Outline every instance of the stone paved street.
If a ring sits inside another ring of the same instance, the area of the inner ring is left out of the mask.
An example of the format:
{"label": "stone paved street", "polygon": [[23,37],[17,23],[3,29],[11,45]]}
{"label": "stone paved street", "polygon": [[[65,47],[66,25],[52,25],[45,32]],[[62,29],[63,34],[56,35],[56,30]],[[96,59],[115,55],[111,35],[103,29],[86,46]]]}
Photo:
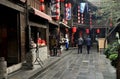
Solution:
{"label": "stone paved street", "polygon": [[88,54],[87,55],[86,50],[84,47],[83,52],[82,54],[77,54],[77,48],[73,49],[71,49],[67,51],[71,51],[69,55],[66,56],[56,63],[37,76],[33,79],[116,79],[116,72],[115,68],[112,67],[110,63],[109,59],[106,59],[105,55],[101,54],[103,53],[98,53],[92,48],[90,52],[90,54]]}

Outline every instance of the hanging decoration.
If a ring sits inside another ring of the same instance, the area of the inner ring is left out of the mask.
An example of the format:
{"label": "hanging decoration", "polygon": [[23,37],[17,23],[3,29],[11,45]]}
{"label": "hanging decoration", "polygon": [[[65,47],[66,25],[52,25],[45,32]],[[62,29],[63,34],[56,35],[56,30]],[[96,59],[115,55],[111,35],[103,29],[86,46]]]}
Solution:
{"label": "hanging decoration", "polygon": [[56,14],[59,14],[60,12],[60,10],[58,8],[56,11]]}
{"label": "hanging decoration", "polygon": [[95,31],[99,34],[100,33],[100,29],[99,28]]}
{"label": "hanging decoration", "polygon": [[92,16],[90,12],[90,28],[92,28]]}
{"label": "hanging decoration", "polygon": [[82,14],[81,12],[81,22],[83,25],[84,21],[83,12]]}
{"label": "hanging decoration", "polygon": [[56,8],[60,8],[60,6],[58,2],[56,5]]}
{"label": "hanging decoration", "polygon": [[78,6],[78,23],[80,23],[80,6]]}
{"label": "hanging decoration", "polygon": [[45,0],[40,0],[41,3],[45,2],[43,1]]}
{"label": "hanging decoration", "polygon": [[46,5],[42,4],[40,6],[40,11],[44,12],[43,11],[45,10],[45,6]]}
{"label": "hanging decoration", "polygon": [[56,2],[60,2],[60,0],[56,0]]}
{"label": "hanging decoration", "polygon": [[66,20],[70,20],[71,18],[71,3],[66,3],[65,6],[65,18]]}
{"label": "hanging decoration", "polygon": [[55,18],[56,20],[60,20],[58,19],[61,17],[57,16]]}
{"label": "hanging decoration", "polygon": [[68,3],[67,6],[69,8],[71,8],[71,3]]}
{"label": "hanging decoration", "polygon": [[86,29],[86,32],[88,35],[90,31],[88,30],[90,29]]}
{"label": "hanging decoration", "polygon": [[39,0],[40,2],[40,11],[44,12],[45,10],[44,0]]}
{"label": "hanging decoration", "polygon": [[59,20],[60,14],[60,0],[51,0],[51,17],[56,20]]}
{"label": "hanging decoration", "polygon": [[72,28],[72,32],[75,33],[77,29],[75,26],[73,27]]}

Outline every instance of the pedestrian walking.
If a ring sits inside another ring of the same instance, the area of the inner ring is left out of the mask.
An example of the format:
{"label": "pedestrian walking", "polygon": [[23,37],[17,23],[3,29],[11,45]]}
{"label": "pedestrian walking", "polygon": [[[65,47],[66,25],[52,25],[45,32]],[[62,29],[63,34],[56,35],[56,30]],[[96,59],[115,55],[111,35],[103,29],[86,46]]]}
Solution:
{"label": "pedestrian walking", "polygon": [[69,41],[67,37],[66,37],[65,42],[65,46],[67,51],[69,48]]}
{"label": "pedestrian walking", "polygon": [[90,53],[91,45],[92,42],[90,37],[88,36],[85,41],[86,41],[87,51],[88,55]]}
{"label": "pedestrian walking", "polygon": [[81,53],[82,53],[83,40],[84,39],[80,36],[78,39],[78,54]]}

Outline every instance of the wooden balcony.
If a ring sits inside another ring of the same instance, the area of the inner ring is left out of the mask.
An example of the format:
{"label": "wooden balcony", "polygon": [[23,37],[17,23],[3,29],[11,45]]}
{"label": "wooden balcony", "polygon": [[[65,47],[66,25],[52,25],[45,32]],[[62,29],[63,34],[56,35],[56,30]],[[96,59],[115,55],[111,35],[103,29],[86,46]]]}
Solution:
{"label": "wooden balcony", "polygon": [[40,0],[28,0],[28,5],[30,5],[30,7],[34,8],[40,11],[41,11],[40,9],[41,5],[44,5],[44,11],[41,12],[43,12],[49,15],[50,15],[49,11],[50,13],[49,2],[45,0],[45,2],[41,3]]}

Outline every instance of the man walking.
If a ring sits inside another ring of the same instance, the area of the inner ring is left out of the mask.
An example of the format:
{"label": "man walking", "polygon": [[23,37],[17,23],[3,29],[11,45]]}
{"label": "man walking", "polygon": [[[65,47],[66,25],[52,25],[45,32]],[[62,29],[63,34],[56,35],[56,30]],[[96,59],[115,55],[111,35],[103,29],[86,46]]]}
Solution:
{"label": "man walking", "polygon": [[78,39],[78,54],[81,53],[82,53],[82,48],[83,42],[83,38],[80,36]]}
{"label": "man walking", "polygon": [[87,50],[88,55],[90,52],[89,53],[91,46],[91,42],[92,44],[91,39],[89,36],[86,38],[86,42]]}

